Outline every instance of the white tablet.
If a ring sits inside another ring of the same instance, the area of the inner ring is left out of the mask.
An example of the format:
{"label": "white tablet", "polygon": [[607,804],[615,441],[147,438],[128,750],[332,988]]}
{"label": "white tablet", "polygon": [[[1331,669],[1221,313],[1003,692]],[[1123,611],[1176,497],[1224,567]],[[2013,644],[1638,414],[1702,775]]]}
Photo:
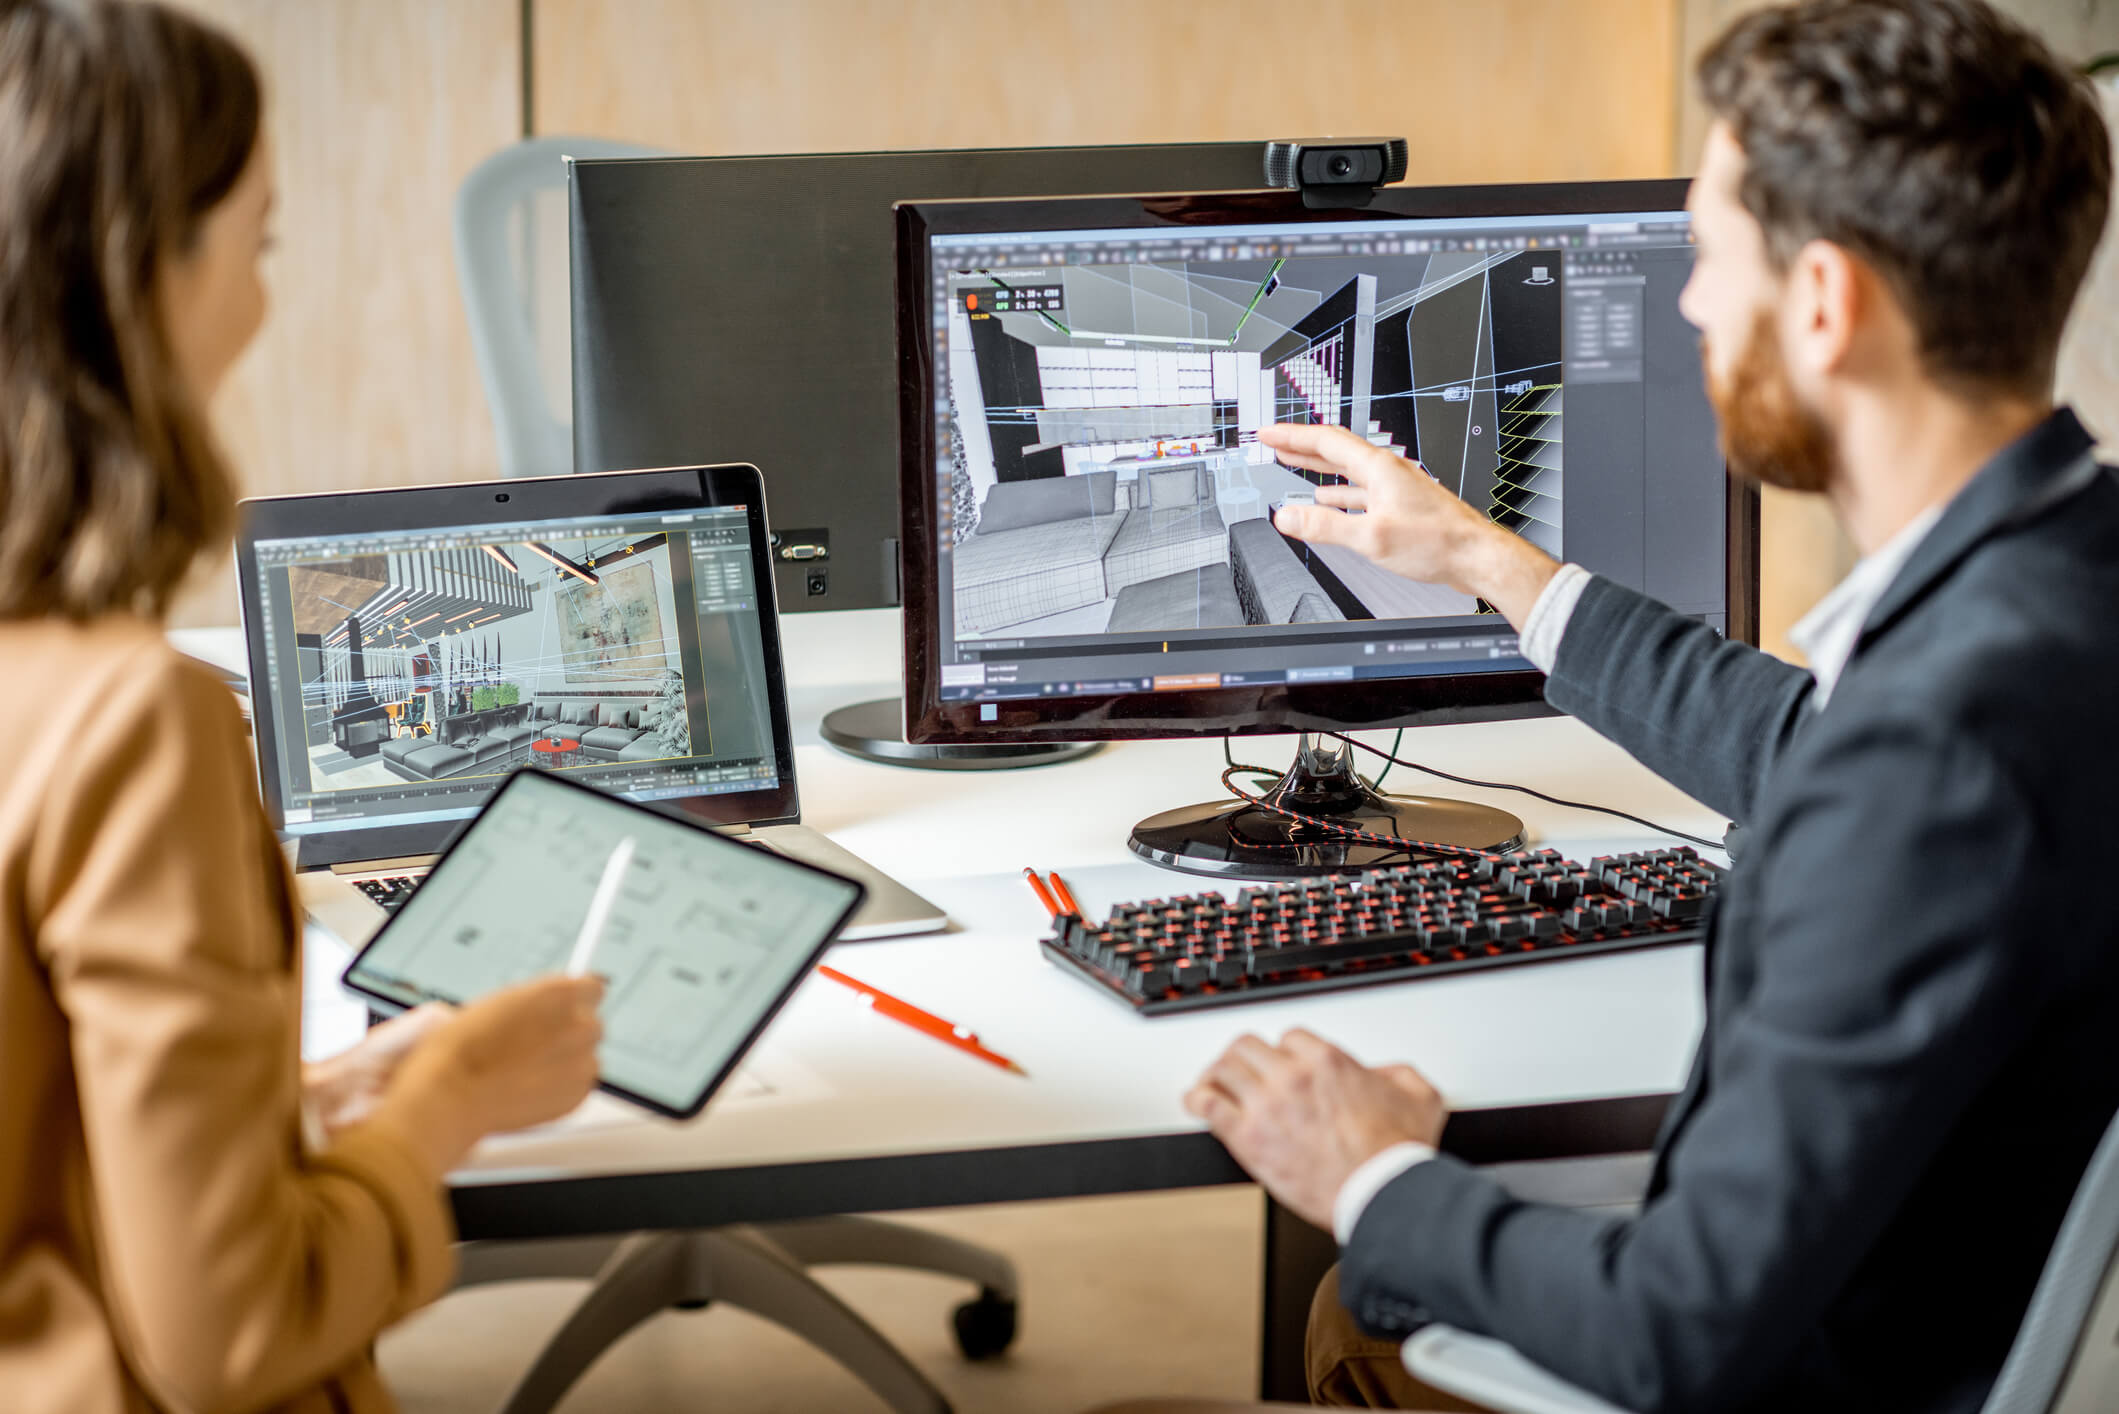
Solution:
{"label": "white tablet", "polygon": [[463,1003],[518,981],[564,969],[604,870],[622,840],[634,840],[633,854],[588,967],[608,980],[600,1061],[600,1088],[679,1119],[697,1113],[859,905],[865,892],[859,883],[548,773],[524,769],[511,777],[346,970],[343,985],[384,1010],[403,1010],[430,1000]]}

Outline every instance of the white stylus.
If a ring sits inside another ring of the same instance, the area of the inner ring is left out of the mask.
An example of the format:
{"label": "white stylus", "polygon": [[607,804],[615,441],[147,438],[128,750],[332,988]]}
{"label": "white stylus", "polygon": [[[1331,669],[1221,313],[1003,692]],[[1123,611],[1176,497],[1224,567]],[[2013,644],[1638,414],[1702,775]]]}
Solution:
{"label": "white stylus", "polygon": [[595,949],[603,932],[635,852],[635,839],[629,835],[619,842],[610,855],[591,900],[565,970],[568,976],[586,976]]}

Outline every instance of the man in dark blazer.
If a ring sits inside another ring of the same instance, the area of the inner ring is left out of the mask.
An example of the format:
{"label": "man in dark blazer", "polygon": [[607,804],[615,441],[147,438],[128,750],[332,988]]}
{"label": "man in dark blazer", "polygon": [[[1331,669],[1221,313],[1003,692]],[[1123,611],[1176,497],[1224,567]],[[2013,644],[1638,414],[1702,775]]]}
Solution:
{"label": "man in dark blazer", "polygon": [[1288,462],[1348,479],[1275,522],[1292,537],[1355,548],[1396,572],[1486,598],[1521,629],[1525,654],[1549,671],[1548,697],[1747,830],[1706,941],[1707,1022],[1688,1084],[1664,1122],[1645,1206],[1625,1219],[1529,1203],[1435,1149],[1445,1106],[1412,1067],[1366,1068],[1311,1034],[1237,1041],[1186,1100],[1280,1201],[1341,1237],[1338,1294],[1371,1347],[1311,1354],[1318,1397],[1392,1399],[1396,1339],[1431,1319],[1499,1337],[1558,1375],[1634,1411],[1976,1411],[1993,1382],[2080,1174],[2119,1101],[2119,480],[2092,458],[2090,436],[2050,395],[2061,329],[2107,214],[2111,148],[2092,95],[2030,35],[1973,0],[1847,0],[1768,9],[1741,20],[1702,61],[1701,86],[1716,119],[1691,196],[1698,261],[1681,306],[1697,328],[1732,473],[1826,496],[1865,558],[1795,633],[1811,669],[1796,669],[1502,532],[1415,467],[1339,428],[1281,427],[1264,434]]}

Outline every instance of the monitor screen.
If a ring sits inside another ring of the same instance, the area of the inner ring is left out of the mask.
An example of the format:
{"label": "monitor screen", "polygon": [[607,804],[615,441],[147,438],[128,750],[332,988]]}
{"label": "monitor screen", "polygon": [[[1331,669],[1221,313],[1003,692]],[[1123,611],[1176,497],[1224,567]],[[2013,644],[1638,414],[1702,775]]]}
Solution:
{"label": "monitor screen", "polygon": [[892,268],[893,202],[909,199],[1251,188],[1262,179],[1262,141],[1168,145],[610,160],[572,163],[569,194],[574,465],[583,472],[718,461],[749,461],[763,469],[779,551],[774,561],[782,612],[890,607],[899,603]]}
{"label": "monitor screen", "polygon": [[908,545],[908,606],[909,714],[923,739],[979,739],[983,733],[1123,734],[1436,720],[1538,708],[1537,682],[1508,623],[1486,605],[1446,587],[1404,580],[1339,547],[1309,547],[1274,530],[1274,507],[1313,500],[1323,476],[1283,465],[1256,434],[1268,422],[1330,423],[1419,462],[1455,495],[1556,556],[1638,588],[1729,633],[1749,594],[1731,559],[1732,504],[1692,331],[1676,307],[1693,260],[1681,182],[1596,187],[1384,192],[1369,211],[1309,212],[1292,196],[915,205],[904,209],[902,336],[913,342],[904,393],[925,426],[907,441],[907,497],[920,500],[921,537]]}
{"label": "monitor screen", "polygon": [[730,504],[531,519],[495,513],[480,523],[261,537],[247,541],[265,678],[253,710],[268,717],[280,828],[296,838],[465,820],[514,769],[539,766],[640,801],[776,791],[782,786],[767,680],[761,581],[753,558],[749,507]]}

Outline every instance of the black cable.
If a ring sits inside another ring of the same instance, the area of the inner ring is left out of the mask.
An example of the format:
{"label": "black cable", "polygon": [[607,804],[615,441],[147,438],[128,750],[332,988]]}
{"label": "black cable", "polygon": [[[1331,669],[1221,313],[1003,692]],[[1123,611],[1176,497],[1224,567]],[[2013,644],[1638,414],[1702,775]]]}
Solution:
{"label": "black cable", "polygon": [[1388,761],[1456,784],[1478,788],[1519,792],[1561,807],[1606,814],[1704,847],[1719,849],[1723,847],[1723,840],[1706,838],[1669,827],[1615,808],[1559,798],[1526,786],[1479,780],[1450,773],[1395,756],[1396,741],[1392,752],[1386,752],[1341,732],[1319,733],[1384,758]]}
{"label": "black cable", "polygon": [[1281,771],[1257,766],[1240,764],[1234,760],[1229,737],[1223,736],[1225,762],[1230,770],[1277,780],[1285,774]]}
{"label": "black cable", "polygon": [[1382,771],[1370,782],[1371,788],[1380,792],[1384,780],[1397,760],[1395,754],[1402,744],[1403,728],[1396,731],[1391,752],[1386,758],[1386,763]]}
{"label": "black cable", "polygon": [[1247,792],[1231,779],[1248,768],[1232,763],[1222,772],[1222,782],[1232,795],[1264,810],[1287,817],[1327,832],[1349,837],[1361,843],[1440,858],[1466,858],[1475,859],[1496,857],[1494,852],[1468,847],[1409,839],[1370,831],[1345,821],[1309,815]]}
{"label": "black cable", "polygon": [[[1225,763],[1230,771],[1254,775],[1277,783],[1287,773],[1283,770],[1237,763],[1233,757],[1229,737],[1223,736]],[[1356,775],[1367,787],[1380,793],[1381,783],[1391,767],[1388,761],[1384,770],[1372,779]],[[1399,729],[1394,744],[1394,751],[1402,740],[1403,729]]]}

